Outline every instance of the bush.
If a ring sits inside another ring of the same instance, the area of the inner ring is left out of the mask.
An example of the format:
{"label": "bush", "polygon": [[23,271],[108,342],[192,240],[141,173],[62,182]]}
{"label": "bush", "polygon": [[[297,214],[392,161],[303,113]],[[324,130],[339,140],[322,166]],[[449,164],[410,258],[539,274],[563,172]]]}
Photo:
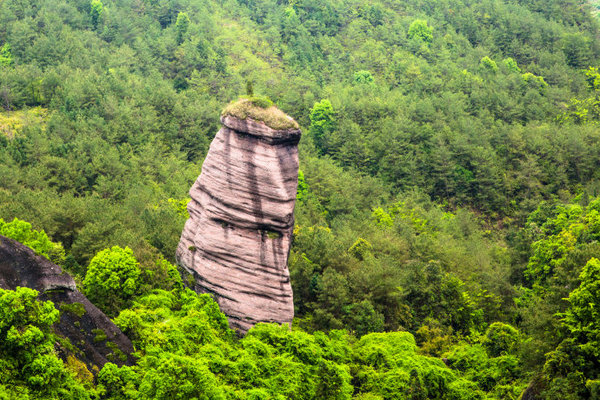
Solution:
{"label": "bush", "polygon": [[141,272],[138,261],[135,258],[131,249],[127,247],[125,249],[115,246],[109,249],[106,249],[98,253],[90,262],[84,281],[85,295],[96,305],[108,314],[113,316],[121,309],[126,307],[134,295],[137,294],[139,287],[139,277]]}
{"label": "bush", "polygon": [[485,338],[481,341],[490,356],[495,357],[502,355],[504,353],[511,353],[519,342],[519,334],[518,330],[511,326],[500,322],[495,322],[490,325],[485,334]]}
{"label": "bush", "polygon": [[55,337],[52,331],[52,326],[59,318],[59,312],[50,301],[42,302],[37,300],[38,292],[28,288],[19,288],[14,291],[0,289],[0,398],[39,399],[67,398],[72,399],[89,399],[90,395],[81,384],[77,382],[57,356],[54,349]]}

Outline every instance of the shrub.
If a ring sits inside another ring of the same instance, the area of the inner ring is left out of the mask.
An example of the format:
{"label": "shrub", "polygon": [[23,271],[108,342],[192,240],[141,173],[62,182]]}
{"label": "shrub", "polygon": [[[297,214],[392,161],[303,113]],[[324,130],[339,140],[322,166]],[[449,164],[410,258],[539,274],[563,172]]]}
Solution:
{"label": "shrub", "polygon": [[90,262],[84,281],[85,292],[89,299],[108,314],[113,315],[121,309],[127,306],[134,294],[136,294],[139,288],[139,277],[141,272],[138,261],[135,258],[131,249],[127,247],[125,249],[115,246],[109,249],[106,249],[98,253]]}

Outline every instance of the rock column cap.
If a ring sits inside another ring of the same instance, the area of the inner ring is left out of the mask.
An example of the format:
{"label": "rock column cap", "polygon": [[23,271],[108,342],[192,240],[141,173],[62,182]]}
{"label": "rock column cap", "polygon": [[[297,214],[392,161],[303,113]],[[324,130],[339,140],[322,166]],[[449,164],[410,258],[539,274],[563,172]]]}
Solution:
{"label": "rock column cap", "polygon": [[274,144],[281,143],[298,142],[301,135],[301,129],[274,130],[263,122],[248,118],[242,120],[230,115],[225,115],[220,118],[222,124],[226,127],[240,133],[243,133],[258,137],[270,143]]}
{"label": "rock column cap", "polygon": [[224,126],[237,132],[258,137],[272,144],[283,143],[293,143],[299,141],[301,133],[299,126],[295,120],[273,105],[266,105],[262,107],[259,102],[254,101],[251,99],[243,98],[235,102],[230,103],[222,112],[220,120]]}

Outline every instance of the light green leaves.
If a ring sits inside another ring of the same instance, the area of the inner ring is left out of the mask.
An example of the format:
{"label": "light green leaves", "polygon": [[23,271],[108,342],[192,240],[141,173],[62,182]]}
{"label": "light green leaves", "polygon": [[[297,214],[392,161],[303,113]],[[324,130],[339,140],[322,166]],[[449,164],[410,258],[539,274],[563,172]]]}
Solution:
{"label": "light green leaves", "polygon": [[428,43],[433,40],[433,28],[428,25],[426,20],[416,19],[410,25],[408,31],[408,37],[411,39],[415,39],[415,38]]}
{"label": "light green leaves", "polygon": [[16,218],[10,222],[6,222],[0,218],[0,234],[15,240],[33,249],[36,253],[45,257],[56,264],[62,264],[65,259],[65,251],[63,247],[60,243],[54,243],[49,239],[47,235],[43,230],[39,231],[33,230],[31,224]]}
{"label": "light green leaves", "polygon": [[139,288],[139,283],[138,279],[141,273],[140,265],[135,258],[131,249],[127,247],[125,249],[115,246],[109,249],[106,249],[100,252],[91,260],[84,280],[85,292],[89,299],[95,304],[110,314],[115,313],[126,305]]}

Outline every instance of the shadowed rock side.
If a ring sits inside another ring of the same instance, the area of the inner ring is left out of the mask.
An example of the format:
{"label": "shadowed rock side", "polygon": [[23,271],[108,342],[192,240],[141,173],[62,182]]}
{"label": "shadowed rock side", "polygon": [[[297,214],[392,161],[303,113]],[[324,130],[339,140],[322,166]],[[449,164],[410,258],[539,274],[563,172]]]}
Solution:
{"label": "shadowed rock side", "polygon": [[133,363],[132,355],[133,347],[130,341],[110,319],[77,290],[74,280],[58,266],[41,256],[36,255],[34,251],[18,242],[0,235],[0,288],[14,290],[18,287],[27,287],[38,291],[40,300],[51,300],[61,312],[60,320],[54,327],[56,334],[69,339],[74,348],[60,348],[63,356],[70,352],[74,353],[75,357],[84,362],[90,371],[97,372],[106,362],[110,361],[120,365]]}
{"label": "shadowed rock side", "polygon": [[223,126],[214,139],[202,167],[202,173],[190,190],[191,200],[188,206],[190,217],[185,225],[177,251],[178,263],[194,276],[196,291],[213,294],[221,309],[228,316],[231,327],[243,333],[259,322],[291,323],[293,316],[293,299],[287,264],[294,222],[293,214],[297,190],[299,129],[274,130],[262,123],[249,119],[243,120],[227,115],[221,118]]}

